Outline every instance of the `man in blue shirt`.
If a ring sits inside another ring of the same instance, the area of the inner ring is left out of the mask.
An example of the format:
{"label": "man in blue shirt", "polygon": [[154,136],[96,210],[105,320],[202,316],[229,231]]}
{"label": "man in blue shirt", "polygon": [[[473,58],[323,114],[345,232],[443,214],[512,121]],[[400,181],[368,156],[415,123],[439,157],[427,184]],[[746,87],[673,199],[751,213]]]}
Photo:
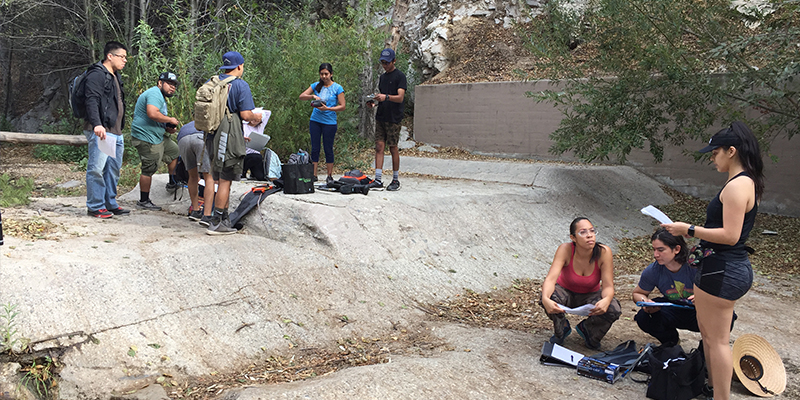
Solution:
{"label": "man in blue shirt", "polygon": [[[219,145],[215,146],[215,137],[222,134],[217,131],[215,135],[210,135],[206,143],[206,148],[212,159],[212,176],[218,183],[218,189],[215,198],[211,224],[206,233],[210,235],[224,235],[238,232],[230,223],[228,210],[231,182],[240,179],[243,169],[244,153],[233,164],[227,161],[220,163],[216,155],[220,153]],[[236,127],[238,123],[238,132],[242,131],[242,120],[253,126],[258,126],[262,121],[262,114],[252,112],[255,108],[253,97],[249,85],[242,79],[244,59],[240,53],[232,51],[223,54],[223,65],[219,68],[224,71],[219,77],[221,81],[231,76],[237,77],[229,85],[227,107],[234,120],[230,126]],[[227,145],[230,145],[230,138]]]}
{"label": "man in blue shirt", "polygon": [[167,107],[167,98],[174,96],[178,83],[176,75],[171,72],[165,72],[160,75],[156,86],[150,88],[141,94],[137,100],[134,113],[131,131],[132,143],[137,150],[141,159],[140,192],[140,200],[136,203],[139,208],[150,210],[162,210],[159,206],[153,204],[149,197],[152,179],[152,175],[157,171],[159,166],[162,161],[168,165],[170,181],[167,185],[167,189],[177,189],[177,183],[174,175],[179,151],[177,144],[168,135],[174,133],[181,124],[176,118],[168,116]]}

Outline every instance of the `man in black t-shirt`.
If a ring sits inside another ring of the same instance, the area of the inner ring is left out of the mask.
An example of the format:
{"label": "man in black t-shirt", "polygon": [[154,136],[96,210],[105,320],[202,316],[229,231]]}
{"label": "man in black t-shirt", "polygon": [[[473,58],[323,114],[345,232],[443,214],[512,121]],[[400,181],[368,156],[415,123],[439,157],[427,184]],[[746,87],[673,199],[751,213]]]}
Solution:
{"label": "man in black t-shirt", "polygon": [[[379,93],[375,94],[375,98],[378,102],[378,109],[376,115],[376,132],[375,181],[369,185],[374,188],[384,187],[381,181],[385,146],[388,144],[392,159],[393,179],[386,189],[390,191],[398,190],[400,186],[399,179],[399,153],[398,144],[402,119],[404,114],[404,96],[407,89],[407,83],[406,76],[395,67],[395,51],[389,47],[381,52],[380,61],[385,73],[379,77]],[[369,106],[374,106],[370,101]]]}

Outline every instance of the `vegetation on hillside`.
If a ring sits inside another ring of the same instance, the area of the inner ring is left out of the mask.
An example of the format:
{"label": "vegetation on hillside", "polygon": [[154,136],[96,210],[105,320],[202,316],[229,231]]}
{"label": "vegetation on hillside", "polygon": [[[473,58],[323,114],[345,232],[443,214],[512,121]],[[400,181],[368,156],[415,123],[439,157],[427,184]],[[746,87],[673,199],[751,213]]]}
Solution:
{"label": "vegetation on hillside", "polygon": [[744,120],[759,137],[765,150],[776,138],[789,139],[797,132],[800,115],[799,88],[795,80],[800,70],[797,44],[800,40],[800,2],[789,0],[750,2],[734,7],[730,0],[592,0],[582,9],[569,0],[550,0],[545,12],[529,29],[530,44],[550,78],[559,79],[566,85],[564,89],[530,94],[538,100],[550,102],[564,110],[565,118],[551,137],[554,141],[551,151],[557,154],[570,151],[587,161],[615,158],[622,162],[634,148],[648,148],[656,160],[661,161],[665,144],[681,145],[687,139],[707,140],[709,131],[735,120]]}

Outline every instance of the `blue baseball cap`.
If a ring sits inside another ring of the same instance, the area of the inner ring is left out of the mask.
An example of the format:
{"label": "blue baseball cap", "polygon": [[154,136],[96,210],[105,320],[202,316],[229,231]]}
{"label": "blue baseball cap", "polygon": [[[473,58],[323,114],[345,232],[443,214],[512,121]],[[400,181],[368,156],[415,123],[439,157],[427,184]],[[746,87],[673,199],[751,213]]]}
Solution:
{"label": "blue baseball cap", "polygon": [[244,63],[243,56],[239,52],[231,51],[224,54],[222,58],[224,64],[218,69],[229,70],[236,68]]}
{"label": "blue baseball cap", "polygon": [[386,48],[382,50],[380,57],[380,61],[385,61],[390,62],[394,60],[395,60],[395,51],[390,48]]}

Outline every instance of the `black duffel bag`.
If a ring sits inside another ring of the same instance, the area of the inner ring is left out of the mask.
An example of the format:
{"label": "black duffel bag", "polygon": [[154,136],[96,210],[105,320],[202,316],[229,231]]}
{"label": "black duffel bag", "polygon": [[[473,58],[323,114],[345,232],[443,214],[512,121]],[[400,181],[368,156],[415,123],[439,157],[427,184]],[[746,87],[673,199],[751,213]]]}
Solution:
{"label": "black duffel bag", "polygon": [[690,400],[701,394],[705,379],[705,360],[701,342],[699,348],[694,350],[687,355],[679,345],[663,345],[656,348],[648,356],[648,360],[650,377],[646,394],[648,398],[659,400]]}

